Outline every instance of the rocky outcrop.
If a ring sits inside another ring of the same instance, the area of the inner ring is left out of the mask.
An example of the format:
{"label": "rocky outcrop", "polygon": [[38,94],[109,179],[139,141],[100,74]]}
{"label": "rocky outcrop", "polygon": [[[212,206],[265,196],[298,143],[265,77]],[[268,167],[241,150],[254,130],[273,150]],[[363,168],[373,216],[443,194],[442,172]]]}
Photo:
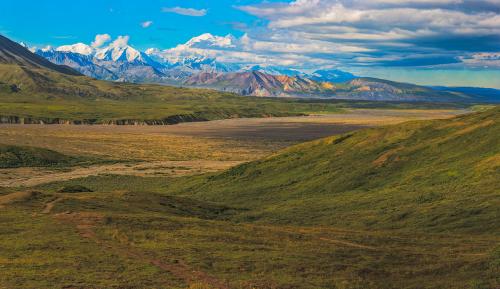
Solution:
{"label": "rocky outcrop", "polygon": [[80,73],[67,66],[55,64],[46,59],[31,52],[26,48],[19,44],[1,35],[0,36],[0,64],[12,64],[16,65],[29,67],[34,68],[42,68],[47,69],[68,75],[78,76],[82,75]]}
{"label": "rocky outcrop", "polygon": [[335,86],[330,83],[319,82],[298,76],[293,77],[284,75],[276,76],[256,71],[250,72],[226,73],[212,73],[206,72],[194,75],[186,80],[184,84],[190,86],[211,88],[223,91],[232,92],[244,95],[272,97],[285,97],[327,93],[331,94],[335,92]]}
{"label": "rocky outcrop", "polygon": [[132,119],[99,120],[95,119],[72,120],[57,118],[39,118],[31,117],[9,116],[0,116],[0,124],[37,124],[46,125],[54,124],[77,125],[171,125],[186,122],[208,121],[208,119],[192,114],[187,114],[185,115],[174,115],[161,119],[140,120]]}

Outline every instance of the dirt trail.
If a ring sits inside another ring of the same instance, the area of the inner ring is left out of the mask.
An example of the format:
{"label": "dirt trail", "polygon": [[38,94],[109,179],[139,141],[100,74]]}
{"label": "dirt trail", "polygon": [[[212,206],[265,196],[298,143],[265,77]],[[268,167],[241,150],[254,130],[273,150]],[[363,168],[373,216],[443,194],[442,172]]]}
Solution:
{"label": "dirt trail", "polygon": [[[272,227],[268,226],[264,226],[266,229],[274,231],[291,233],[292,234],[299,234],[306,238],[310,238],[336,244],[355,248],[373,250],[379,250],[379,248],[339,239],[328,238],[317,236],[318,232],[316,229],[306,228],[303,227],[298,229],[292,230],[286,227],[282,228]],[[328,229],[329,233],[341,236],[344,236],[356,234],[364,232],[365,231],[358,231],[339,228],[333,228],[329,227]]]}
{"label": "dirt trail", "polygon": [[43,214],[47,214],[51,213],[52,210],[56,203],[64,199],[62,198],[57,198],[52,201],[46,204],[43,211],[42,212]]}
{"label": "dirt trail", "polygon": [[355,248],[373,250],[377,250],[377,248],[370,246],[354,243],[352,242],[335,239],[327,238],[319,238],[319,240],[326,241],[328,242]]}
{"label": "dirt trail", "polygon": [[[98,245],[102,246],[105,250],[112,250],[120,255],[135,259],[139,261],[148,263],[183,280],[188,285],[202,284],[211,286],[209,288],[228,289],[228,285],[224,282],[202,271],[195,270],[181,261],[174,264],[164,262],[160,259],[151,257],[146,254],[121,243],[112,242],[100,239],[95,232],[94,228],[103,221],[104,217],[102,214],[94,213],[62,213],[53,215],[55,219],[75,225],[78,232],[81,237],[95,241]],[[57,200],[48,204],[52,204],[52,208]]]}

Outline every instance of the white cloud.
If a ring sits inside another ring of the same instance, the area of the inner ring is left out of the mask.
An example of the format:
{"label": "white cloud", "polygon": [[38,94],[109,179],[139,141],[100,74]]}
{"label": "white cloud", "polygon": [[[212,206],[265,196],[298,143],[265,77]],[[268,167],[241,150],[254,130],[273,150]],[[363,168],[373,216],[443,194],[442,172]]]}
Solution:
{"label": "white cloud", "polygon": [[304,54],[313,53],[320,54],[318,53],[332,54],[340,52],[352,53],[359,52],[364,52],[373,51],[370,49],[353,45],[346,45],[330,42],[305,38],[303,33],[287,33],[283,35],[274,35],[274,39],[268,40],[258,40],[250,38],[246,33],[242,39],[244,49],[250,51],[257,51],[267,53],[271,52],[280,53],[289,53]]}
{"label": "white cloud", "polygon": [[98,48],[105,44],[106,43],[111,40],[111,36],[108,34],[98,34],[95,36],[95,40],[91,43],[91,46],[94,48]]}
{"label": "white cloud", "polygon": [[[290,2],[272,2],[264,1],[260,4],[240,6],[239,9],[267,21],[266,27],[247,32],[259,41],[248,44],[257,51],[282,52],[289,51],[306,54],[335,54],[336,60],[343,61],[347,65],[357,64],[361,65],[371,63],[373,59],[390,60],[397,64],[399,59],[423,57],[437,62],[441,58],[444,64],[451,59],[457,59],[472,52],[483,52],[500,51],[500,42],[497,37],[500,33],[500,0],[297,0]],[[428,65],[429,61],[420,61]]]}
{"label": "white cloud", "polygon": [[500,67],[500,52],[496,52],[494,53],[478,53],[470,55],[471,56],[462,57],[462,61],[467,64],[471,67],[478,68],[494,68],[499,69]]}
{"label": "white cloud", "polygon": [[124,48],[124,47],[128,46],[128,42],[130,38],[127,34],[126,36],[118,36],[110,45],[111,47],[118,48]]}
{"label": "white cloud", "polygon": [[[264,17],[270,20],[269,27],[274,29],[287,28],[291,28],[300,29],[309,25],[325,26],[330,25],[338,25],[359,28],[370,28],[374,30],[384,30],[388,28],[413,29],[411,30],[424,28],[451,31],[464,26],[472,29],[477,28],[488,27],[493,28],[491,32],[500,30],[498,16],[491,12],[473,13],[467,13],[463,11],[448,10],[433,8],[426,9],[406,7],[400,8],[366,9],[362,9],[355,7],[347,7],[341,3],[336,3],[328,5],[328,1],[311,0],[299,1],[290,4],[287,8],[277,7],[272,8],[266,7],[262,8],[256,7],[242,7],[241,9],[257,16]],[[314,1],[314,5],[310,4]]]}
{"label": "white cloud", "polygon": [[141,25],[143,28],[147,28],[151,26],[153,23],[153,21],[144,21],[146,22],[142,22]]}
{"label": "white cloud", "polygon": [[308,56],[307,52],[316,50],[327,53],[343,48],[337,45],[330,43],[324,43],[326,47],[322,47],[319,43],[299,45],[300,44],[287,44],[279,40],[272,42],[261,41],[253,39],[246,34],[240,38],[236,38],[232,35],[220,36],[205,33],[173,48],[160,51],[155,48],[146,49],[146,54],[159,57],[170,63],[175,63],[181,61],[185,58],[189,58],[196,57],[216,59],[221,62],[228,63],[250,65],[278,65],[289,66],[297,68],[337,64],[335,61]]}
{"label": "white cloud", "polygon": [[179,6],[175,7],[166,7],[162,8],[162,12],[173,13],[179,14],[181,15],[197,17],[205,16],[208,12],[207,9],[200,9],[177,7]]}

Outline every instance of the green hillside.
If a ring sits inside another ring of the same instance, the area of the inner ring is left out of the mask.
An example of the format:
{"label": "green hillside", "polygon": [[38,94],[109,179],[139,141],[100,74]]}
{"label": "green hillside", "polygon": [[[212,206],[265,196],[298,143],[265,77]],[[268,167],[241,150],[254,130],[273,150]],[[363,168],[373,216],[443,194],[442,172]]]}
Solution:
{"label": "green hillside", "polygon": [[2,273],[0,277],[0,288],[198,288],[209,289],[222,288],[263,289],[274,288],[397,289],[446,288],[477,289],[497,288],[500,251],[494,249],[499,238],[472,235],[452,236],[420,233],[396,234],[392,231],[363,231],[339,228],[278,226],[251,224],[237,224],[225,221],[238,211],[231,208],[185,198],[167,197],[160,194],[122,191],[98,191],[86,193],[13,193],[0,198],[0,235],[2,239],[0,266]]}
{"label": "green hillside", "polygon": [[411,122],[401,125],[370,129],[302,144],[292,147],[266,159],[238,166],[223,173],[175,182],[171,186],[171,193],[189,196],[198,199],[218,202],[249,210],[234,218],[239,221],[254,221],[277,224],[330,225],[343,227],[414,230],[437,232],[475,232],[499,234],[500,193],[500,107],[490,110],[446,120]]}
{"label": "green hillside", "polygon": [[0,168],[29,167],[63,166],[77,163],[79,159],[61,154],[52,150],[32,147],[14,146],[0,144]]}

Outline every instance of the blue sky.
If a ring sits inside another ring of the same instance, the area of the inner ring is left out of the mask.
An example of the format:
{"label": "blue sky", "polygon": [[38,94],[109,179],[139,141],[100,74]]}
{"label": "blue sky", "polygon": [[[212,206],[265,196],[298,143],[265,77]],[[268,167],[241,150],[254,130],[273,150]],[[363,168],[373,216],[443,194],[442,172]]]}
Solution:
{"label": "blue sky", "polygon": [[231,34],[235,38],[214,38],[219,42],[225,40],[230,41],[231,45],[208,43],[196,47],[196,52],[204,51],[229,61],[285,66],[306,70],[321,68],[339,68],[363,75],[430,85],[479,86],[500,88],[500,0],[296,0],[292,1],[230,0],[144,0],[140,1],[88,0],[77,5],[60,0],[44,1],[25,1],[3,0],[0,12],[0,33],[18,41],[23,41],[33,46],[57,46],[82,42],[90,45],[97,34],[109,34],[112,40],[120,36],[129,36],[129,44],[141,50],[155,48],[164,53],[171,53],[170,49],[204,33],[222,37]]}
{"label": "blue sky", "polygon": [[[118,0],[88,0],[76,4],[61,0],[41,1],[28,1],[22,5],[19,0],[2,0],[2,8],[0,12],[0,32],[16,40],[28,42],[37,46],[49,45],[56,46],[76,42],[90,43],[97,34],[107,33],[115,37],[119,35],[129,35],[133,41],[133,45],[141,50],[151,47],[168,48],[184,42],[195,36],[208,32],[217,35],[225,35],[229,33],[242,36],[243,32],[234,28],[240,22],[250,25],[256,22],[260,22],[258,18],[240,10],[232,8],[235,5],[248,5],[259,1],[243,1],[217,0],[211,1],[191,0],[185,1],[167,0],[163,1],[155,0],[128,1]],[[201,10],[206,9],[206,15],[202,17],[192,17],[174,13],[162,12],[163,8],[174,8],[183,7]],[[152,25],[145,30],[141,25],[145,21],[153,21]]]}

